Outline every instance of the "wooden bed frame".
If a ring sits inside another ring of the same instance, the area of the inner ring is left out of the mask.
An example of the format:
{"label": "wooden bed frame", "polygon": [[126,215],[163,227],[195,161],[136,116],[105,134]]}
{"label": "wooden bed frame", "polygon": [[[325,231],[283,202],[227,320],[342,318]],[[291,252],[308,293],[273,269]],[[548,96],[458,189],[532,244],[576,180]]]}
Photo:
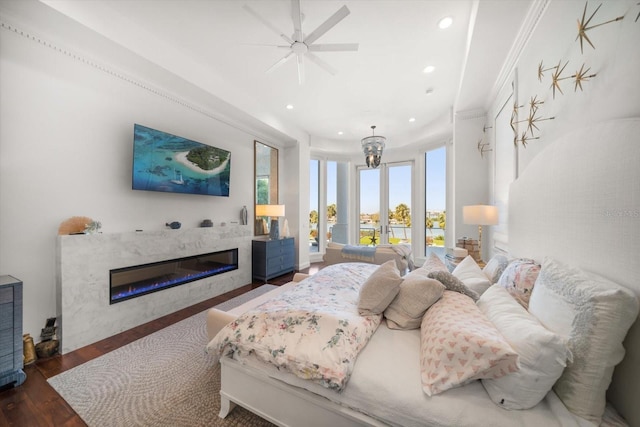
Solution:
{"label": "wooden bed frame", "polygon": [[[532,161],[511,188],[509,198],[509,256],[529,257],[540,261],[546,255],[613,280],[631,289],[640,297],[640,263],[636,260],[640,250],[640,187],[640,118],[607,122],[576,131],[552,143]],[[363,426],[382,426],[379,421],[304,390],[286,384],[224,357],[221,363],[222,381],[222,408],[219,416],[224,418],[236,403],[280,426]],[[640,406],[636,403],[640,392],[640,322],[636,321],[625,340],[626,357],[616,369],[607,398],[631,426],[640,426]],[[549,218],[538,214],[546,209],[554,211],[553,230],[549,231]],[[601,249],[595,247],[591,229],[603,235],[597,239]],[[616,198],[608,196],[616,188]]]}

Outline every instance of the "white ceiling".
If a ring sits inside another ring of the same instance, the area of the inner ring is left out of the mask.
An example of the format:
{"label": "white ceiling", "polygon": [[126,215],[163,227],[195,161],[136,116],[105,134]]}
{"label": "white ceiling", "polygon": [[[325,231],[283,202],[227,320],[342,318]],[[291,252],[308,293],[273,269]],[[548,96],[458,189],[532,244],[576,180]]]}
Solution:
{"label": "white ceiling", "polygon": [[[267,74],[266,70],[286,54],[287,50],[275,46],[285,44],[281,38],[242,8],[246,4],[287,35],[292,36],[291,2],[287,0],[89,0],[41,0],[46,4],[143,57],[174,73],[280,131],[297,139],[308,133],[312,146],[349,152],[359,150],[359,139],[371,134],[370,125],[377,125],[376,133],[388,137],[387,148],[421,141],[450,127],[451,112],[485,108],[496,89],[494,85],[532,0],[435,1],[422,0],[301,0],[303,33],[309,34],[344,4],[352,13],[318,39],[317,43],[359,43],[358,52],[315,52],[338,73],[331,75],[310,61],[305,61],[305,83],[299,85],[295,58]],[[449,29],[439,30],[437,23],[447,15],[455,20]],[[435,67],[433,74],[422,73],[427,64]],[[285,108],[288,103],[294,106],[290,111]]]}

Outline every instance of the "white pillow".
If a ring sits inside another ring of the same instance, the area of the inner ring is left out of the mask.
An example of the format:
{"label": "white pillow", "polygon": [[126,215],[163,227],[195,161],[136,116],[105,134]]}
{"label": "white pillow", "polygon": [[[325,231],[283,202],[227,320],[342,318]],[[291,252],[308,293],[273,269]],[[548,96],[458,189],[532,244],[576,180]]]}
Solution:
{"label": "white pillow", "polygon": [[489,279],[471,256],[467,256],[458,264],[452,272],[453,275],[461,281],[468,287],[476,292],[480,295],[492,284]]}
{"label": "white pillow", "polygon": [[506,409],[528,409],[536,405],[546,396],[562,373],[571,355],[565,339],[547,329],[512,297],[507,290],[498,285],[493,285],[478,299],[477,306],[492,322],[519,356],[520,371],[495,379],[483,379],[482,383],[494,403]]}
{"label": "white pillow", "polygon": [[633,292],[615,283],[601,277],[576,268],[572,268],[550,258],[546,258],[533,288],[529,304],[529,311],[547,328],[567,338],[570,349],[573,355],[573,363],[566,368],[554,387],[554,391],[572,413],[599,425],[605,409],[606,401],[606,391],[611,381],[614,368],[624,357],[625,350],[622,344],[629,328],[638,316],[639,306],[637,299]]}

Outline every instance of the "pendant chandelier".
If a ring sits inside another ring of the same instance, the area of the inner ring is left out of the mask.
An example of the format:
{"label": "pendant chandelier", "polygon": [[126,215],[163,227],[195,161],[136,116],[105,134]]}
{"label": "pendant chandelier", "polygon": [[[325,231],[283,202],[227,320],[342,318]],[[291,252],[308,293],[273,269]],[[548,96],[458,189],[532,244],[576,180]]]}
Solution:
{"label": "pendant chandelier", "polygon": [[371,126],[372,132],[372,136],[365,137],[361,141],[362,148],[365,155],[365,160],[368,167],[372,168],[376,168],[380,165],[381,161],[382,152],[385,147],[385,143],[386,139],[384,136],[377,136],[374,134],[376,126]]}

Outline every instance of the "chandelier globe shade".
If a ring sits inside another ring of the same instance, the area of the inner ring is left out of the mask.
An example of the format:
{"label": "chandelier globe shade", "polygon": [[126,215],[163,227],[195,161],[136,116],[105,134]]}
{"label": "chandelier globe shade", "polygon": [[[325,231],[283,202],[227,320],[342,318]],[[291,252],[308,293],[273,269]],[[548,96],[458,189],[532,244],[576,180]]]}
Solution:
{"label": "chandelier globe shade", "polygon": [[365,156],[365,160],[367,167],[376,168],[380,166],[382,153],[385,146],[386,140],[385,136],[375,135],[375,130],[376,126],[371,126],[372,131],[372,135],[366,137],[361,140],[362,149]]}

